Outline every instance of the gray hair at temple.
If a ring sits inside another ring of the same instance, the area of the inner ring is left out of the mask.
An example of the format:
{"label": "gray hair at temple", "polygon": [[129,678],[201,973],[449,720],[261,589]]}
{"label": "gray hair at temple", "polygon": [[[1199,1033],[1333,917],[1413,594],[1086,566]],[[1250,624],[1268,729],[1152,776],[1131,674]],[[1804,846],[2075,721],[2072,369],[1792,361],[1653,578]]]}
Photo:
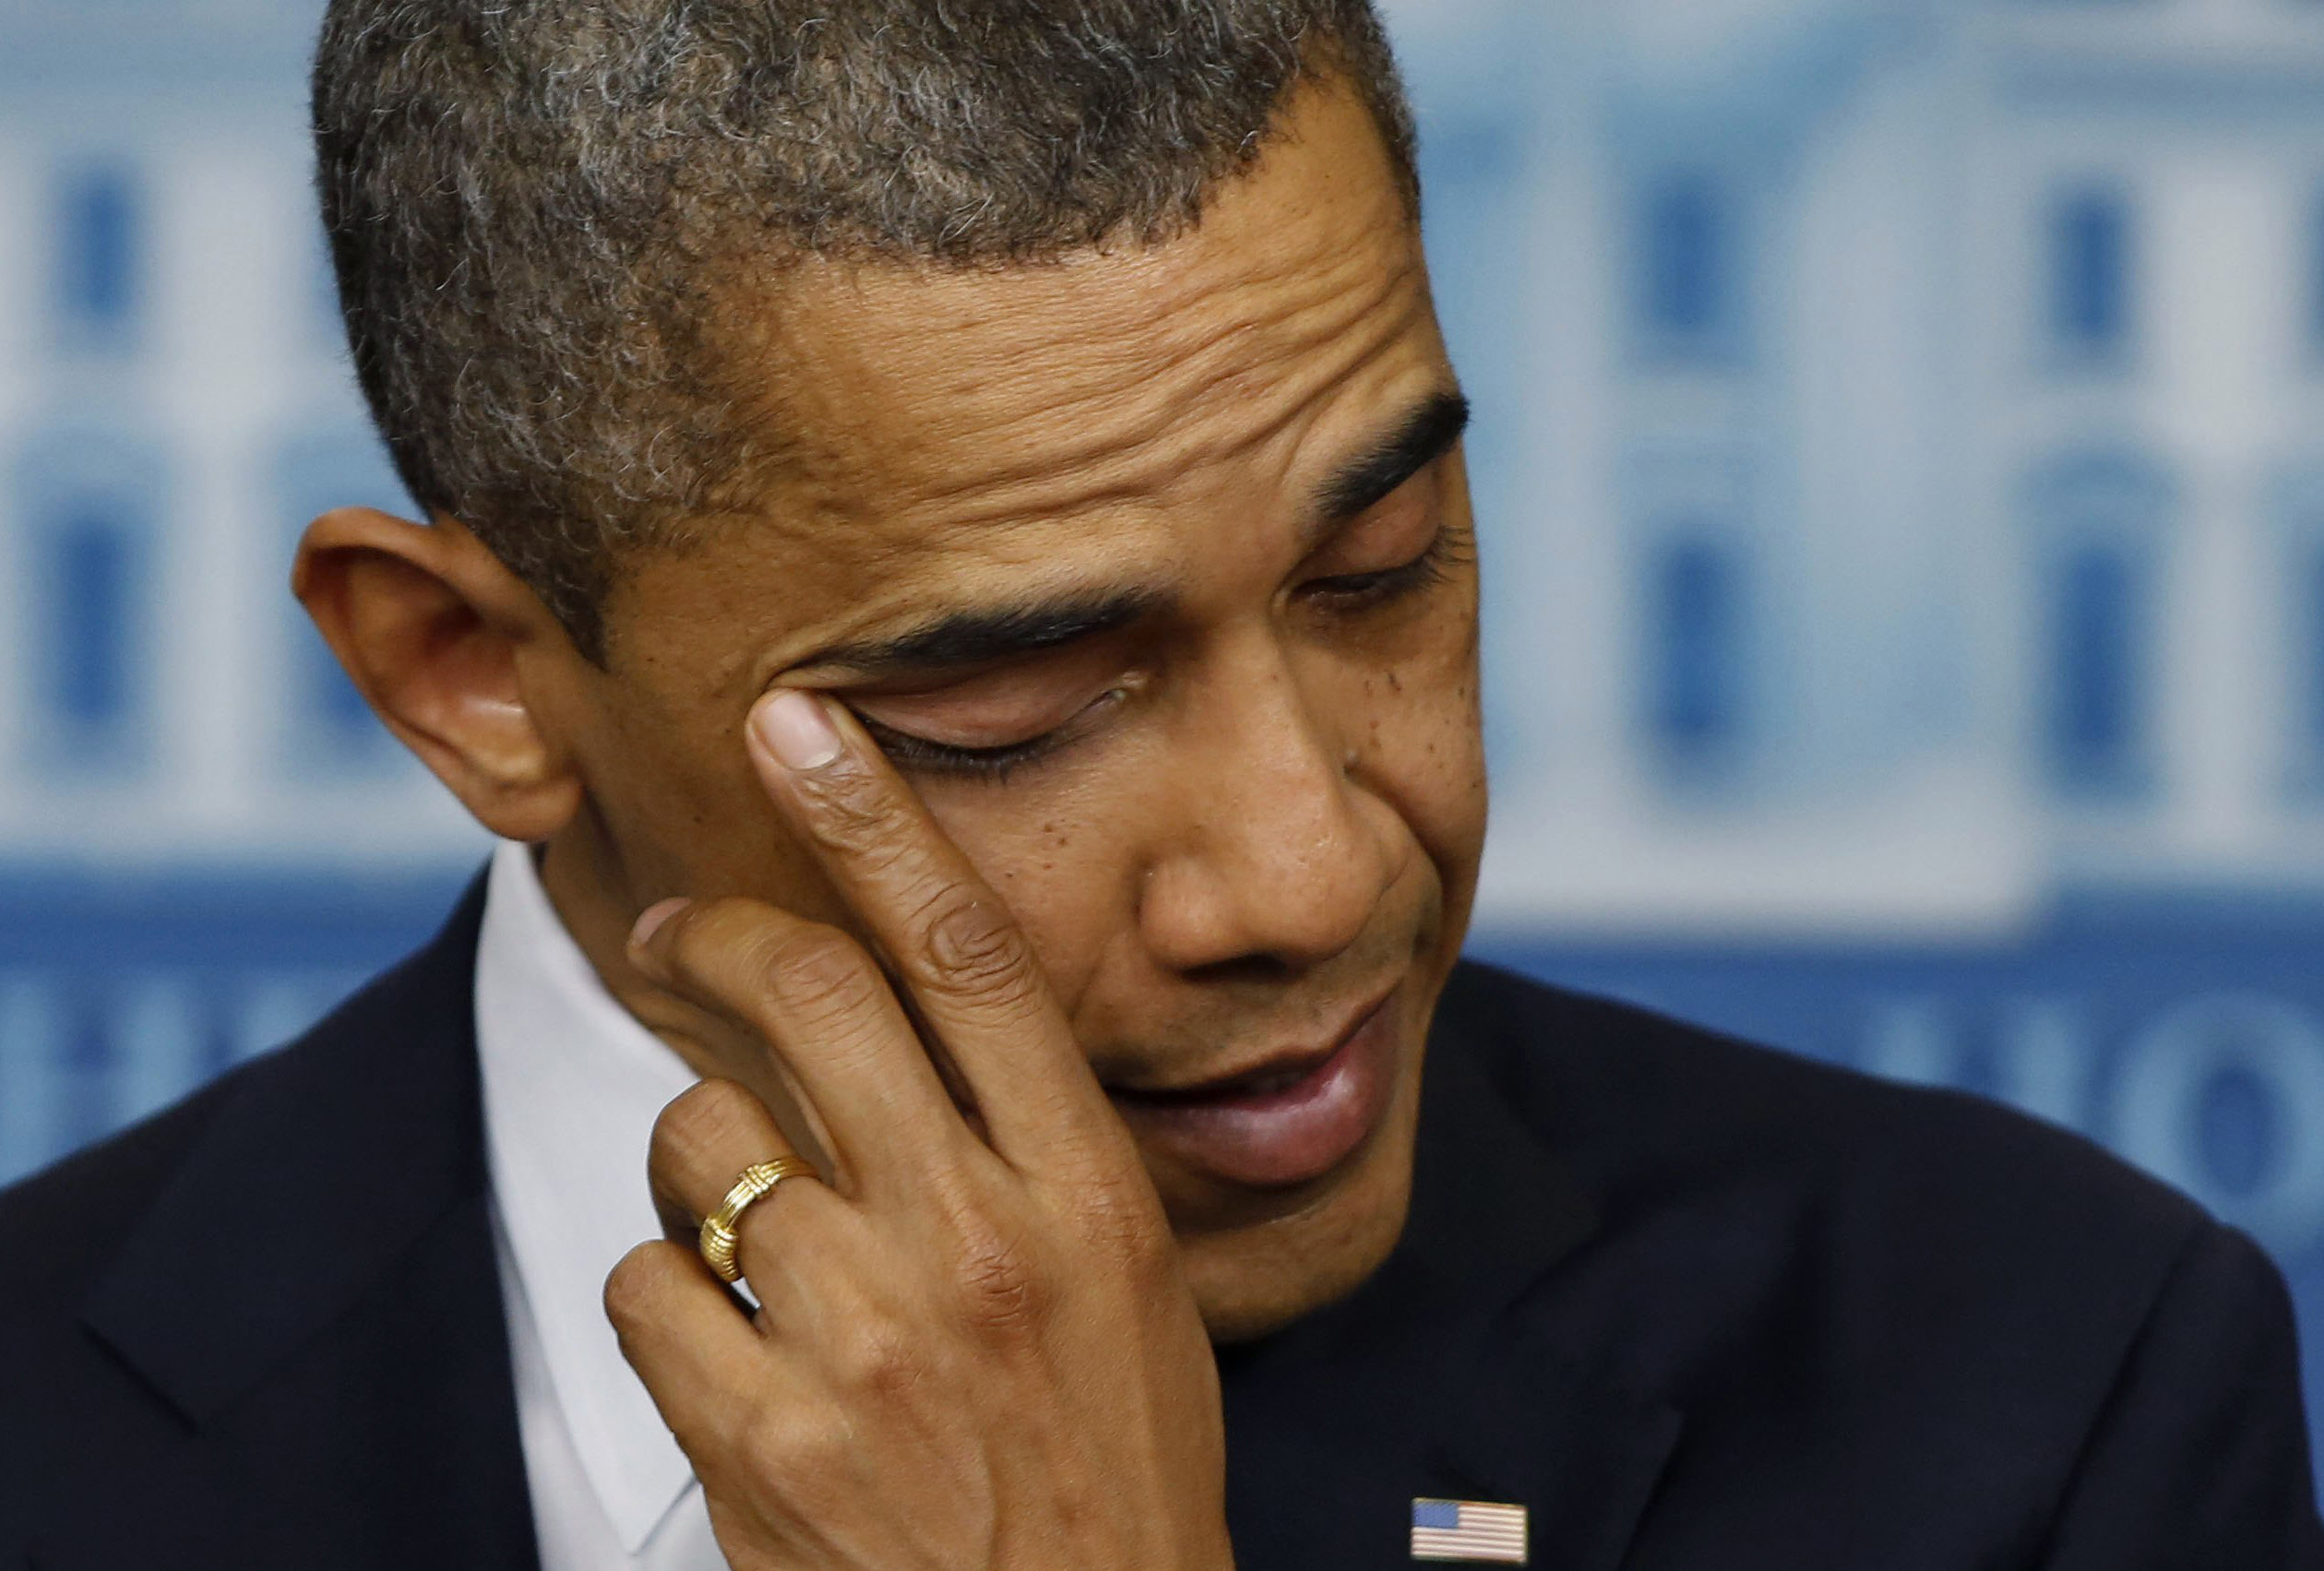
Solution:
{"label": "gray hair at temple", "polygon": [[355,369],[383,440],[416,502],[464,523],[542,597],[590,659],[605,658],[602,608],[621,550],[682,535],[685,519],[716,514],[781,455],[767,398],[712,342],[721,289],[810,256],[955,267],[1036,262],[1107,243],[1158,244],[1195,224],[1211,190],[1251,164],[1295,85],[1319,76],[1343,80],[1372,111],[1417,216],[1412,117],[1370,0],[330,0],[312,77],[318,188]]}

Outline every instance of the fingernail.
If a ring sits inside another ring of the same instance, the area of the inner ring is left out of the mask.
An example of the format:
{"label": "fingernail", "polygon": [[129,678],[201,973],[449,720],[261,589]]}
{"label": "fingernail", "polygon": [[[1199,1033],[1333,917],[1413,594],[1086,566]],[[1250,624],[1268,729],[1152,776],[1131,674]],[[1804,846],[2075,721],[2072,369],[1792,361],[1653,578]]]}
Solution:
{"label": "fingernail", "polygon": [[786,689],[772,693],[759,703],[751,720],[760,740],[776,759],[793,771],[808,771],[823,768],[840,756],[843,744],[820,699],[801,690]]}
{"label": "fingernail", "polygon": [[629,940],[631,948],[642,949],[660,928],[671,918],[691,903],[688,899],[678,898],[657,902],[641,913],[634,926]]}

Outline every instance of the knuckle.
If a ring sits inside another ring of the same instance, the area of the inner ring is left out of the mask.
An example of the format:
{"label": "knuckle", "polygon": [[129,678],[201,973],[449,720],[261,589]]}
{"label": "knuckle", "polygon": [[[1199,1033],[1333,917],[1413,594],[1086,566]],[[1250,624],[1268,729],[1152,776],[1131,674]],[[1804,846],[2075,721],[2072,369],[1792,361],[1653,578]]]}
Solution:
{"label": "knuckle", "polygon": [[927,1374],[919,1342],[883,1315],[865,1315],[855,1322],[843,1354],[848,1383],[852,1389],[890,1399],[907,1394],[924,1384]]}
{"label": "knuckle", "polygon": [[836,850],[853,855],[877,854],[895,841],[897,812],[883,780],[873,771],[840,768],[800,781],[799,794],[809,809],[809,821],[817,839]]}
{"label": "knuckle", "polygon": [[1050,1321],[1055,1307],[1055,1291],[1022,1233],[985,1217],[957,1224],[953,1275],[959,1313],[971,1331],[1004,1339],[1034,1335]]}
{"label": "knuckle", "polygon": [[713,982],[727,969],[721,962],[739,947],[745,947],[763,935],[769,914],[757,903],[733,898],[702,903],[685,910],[670,919],[666,942],[669,963],[681,974],[709,982]]}
{"label": "knuckle", "polygon": [[786,1517],[795,1512],[808,1520],[826,1519],[859,1494],[860,1445],[855,1422],[846,1410],[830,1400],[793,1393],[788,1401],[755,1404],[734,1422],[721,1442],[718,1470],[753,1497],[772,1494],[786,1505]]}
{"label": "knuckle", "polygon": [[997,1007],[1031,1007],[1041,999],[1040,978],[1019,929],[993,896],[952,886],[930,900],[924,919],[923,947],[938,977],[950,988]]}
{"label": "knuckle", "polygon": [[683,1195],[687,1176],[718,1170],[716,1152],[755,1143],[758,1127],[767,1116],[752,1093],[731,1079],[712,1078],[697,1083],[668,1103],[656,1117],[650,1149],[650,1163],[659,1189],[674,1196]]}
{"label": "knuckle", "polygon": [[679,1264],[673,1258],[672,1245],[649,1242],[635,1246],[612,1268],[602,1288],[602,1307],[621,1340],[629,1341],[637,1331],[654,1323],[668,1294],[676,1284]]}
{"label": "knuckle", "polygon": [[976,1256],[965,1263],[962,1285],[970,1324],[981,1332],[1002,1337],[1029,1337],[1048,1322],[1052,1306],[1050,1295],[1042,1282],[1015,1256],[1004,1254]]}
{"label": "knuckle", "polygon": [[743,1023],[756,1020],[769,995],[780,997],[793,990],[791,978],[804,974],[811,984],[827,972],[837,973],[842,958],[824,955],[822,946],[841,935],[745,899],[719,900],[672,920],[684,924],[669,942],[668,963],[677,981],[713,1008]]}
{"label": "knuckle", "polygon": [[818,924],[808,924],[767,943],[757,963],[769,986],[791,1010],[813,1021],[840,1019],[875,1006],[885,985],[864,948],[836,929]]}

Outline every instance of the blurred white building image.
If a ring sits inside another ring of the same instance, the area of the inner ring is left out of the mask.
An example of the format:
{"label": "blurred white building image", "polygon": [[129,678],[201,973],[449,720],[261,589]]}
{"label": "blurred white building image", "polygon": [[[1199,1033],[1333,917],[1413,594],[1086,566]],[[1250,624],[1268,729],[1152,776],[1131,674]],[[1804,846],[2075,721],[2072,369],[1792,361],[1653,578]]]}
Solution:
{"label": "blurred white building image", "polygon": [[2324,878],[2324,626],[2313,431],[2324,363],[2324,18],[2286,0],[1725,5],[1653,3],[1497,9],[1531,74],[1470,44],[1481,6],[1405,8],[1434,145],[1435,262],[1465,366],[1491,345],[1483,484],[1497,621],[1494,676],[1501,760],[1490,910],[1582,932],[1996,932],[2034,922],[2061,887],[2317,887]]}
{"label": "blurred white building image", "polygon": [[308,193],[302,83],[318,6],[247,1],[98,7],[15,2],[0,18],[0,572],[20,590],[0,601],[0,858],[115,868],[229,863],[372,863],[468,852],[477,841],[332,678],[284,589],[294,532],[321,506],[349,501],[398,504],[347,373]]}

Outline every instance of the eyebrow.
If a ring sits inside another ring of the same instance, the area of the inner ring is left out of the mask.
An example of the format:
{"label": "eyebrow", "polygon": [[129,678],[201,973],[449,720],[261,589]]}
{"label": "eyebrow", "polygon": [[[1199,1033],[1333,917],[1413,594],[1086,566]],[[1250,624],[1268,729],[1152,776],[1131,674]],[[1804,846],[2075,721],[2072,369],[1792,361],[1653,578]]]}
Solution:
{"label": "eyebrow", "polygon": [[1329,476],[1317,491],[1312,510],[1318,523],[1327,526],[1354,518],[1388,497],[1408,481],[1451,450],[1465,434],[1471,420],[1471,404],[1461,393],[1448,391],[1436,394],[1414,410],[1400,426]]}
{"label": "eyebrow", "polygon": [[868,679],[898,674],[970,668],[1025,656],[1118,630],[1159,610],[1168,597],[1151,589],[1129,590],[954,613],[889,637],[835,647],[818,653],[809,663],[817,667],[837,667]]}
{"label": "eyebrow", "polygon": [[[864,682],[903,675],[935,674],[996,664],[1120,630],[1167,607],[1174,597],[1157,589],[1136,588],[952,613],[892,636],[828,648],[801,664],[844,672]],[[1316,491],[1310,510],[1318,531],[1359,516],[1450,450],[1461,438],[1470,422],[1471,404],[1458,392],[1438,392],[1413,410],[1403,423],[1327,478]]]}

